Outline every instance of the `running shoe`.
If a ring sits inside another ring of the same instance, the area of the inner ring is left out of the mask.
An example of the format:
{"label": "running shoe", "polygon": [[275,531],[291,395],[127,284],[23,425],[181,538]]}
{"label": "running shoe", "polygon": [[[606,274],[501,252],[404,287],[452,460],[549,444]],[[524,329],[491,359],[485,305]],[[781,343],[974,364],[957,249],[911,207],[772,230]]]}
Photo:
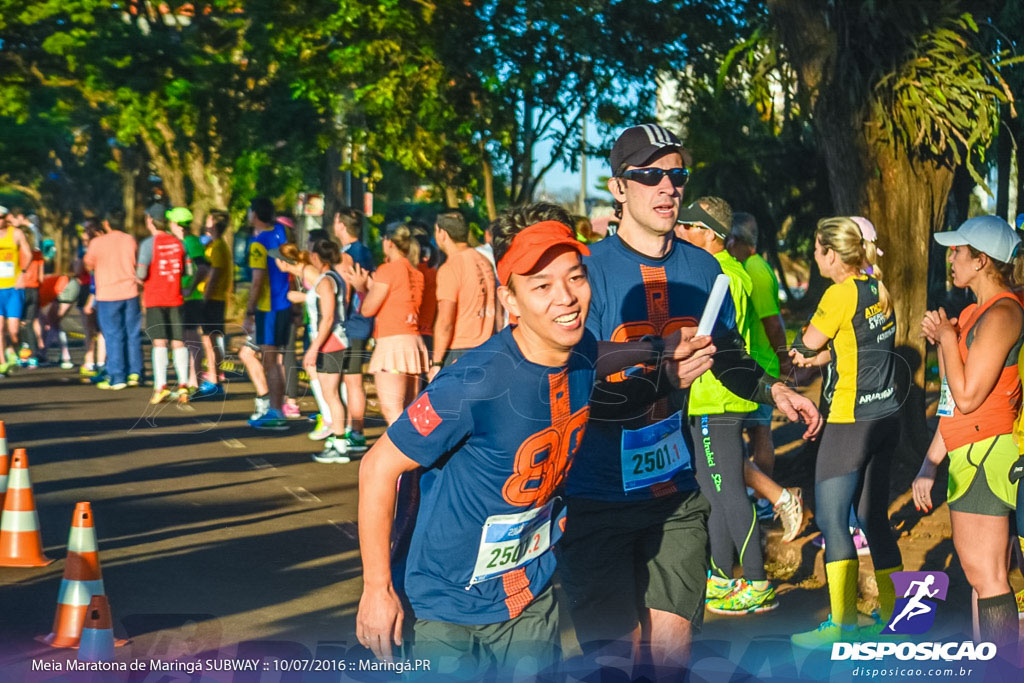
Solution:
{"label": "running shoe", "polygon": [[[855,547],[858,555],[865,555],[870,554],[870,549],[866,538],[859,529],[853,528],[851,532]],[[825,548],[825,540],[823,534],[821,534],[811,542],[819,548]]]}
{"label": "running shoe", "polygon": [[270,404],[269,397],[261,397],[257,396],[254,400],[255,406],[254,412],[250,416],[250,421],[255,421],[264,415],[270,408]]}
{"label": "running shoe", "polygon": [[256,429],[280,431],[288,429],[287,422],[279,410],[273,409],[268,409],[264,414],[255,419],[250,419],[248,422],[249,426]]}
{"label": "running shoe", "polygon": [[782,541],[787,543],[792,541],[798,534],[803,524],[802,490],[797,487],[784,489],[789,492],[789,499],[784,503],[780,502],[773,507],[774,518],[780,519],[783,527]]}
{"label": "running shoe", "polygon": [[22,367],[26,367],[32,369],[38,368],[39,364],[38,358],[32,356],[25,360],[19,362]]}
{"label": "running shoe", "polygon": [[8,346],[6,349],[6,363],[11,365],[18,364],[19,360],[18,353],[14,351],[14,349]]}
{"label": "running shoe", "polygon": [[79,373],[81,377],[86,378],[91,377],[95,375],[97,371],[95,367],[96,366],[92,366],[83,364],[79,369]]}
{"label": "running shoe", "polygon": [[[333,434],[333,426],[329,423],[324,423],[321,416],[318,414],[314,428],[308,435],[309,440],[320,441],[326,439]],[[345,441],[347,450],[347,442],[342,436],[342,441]]]}
{"label": "running shoe", "polygon": [[344,436],[346,443],[347,441],[348,452],[363,452],[367,450],[367,446],[365,437],[361,432],[347,431]]}
{"label": "running shoe", "polygon": [[117,391],[125,389],[127,386],[127,384],[123,382],[115,383],[111,383],[108,379],[100,382],[96,384],[96,388],[103,390],[110,390]]}
{"label": "running shoe", "polygon": [[327,464],[346,464],[351,462],[351,458],[347,454],[347,446],[345,440],[334,437],[330,437],[325,443],[325,448],[320,453],[312,455],[312,458],[315,462]]}
{"label": "running shoe", "polygon": [[1018,615],[1019,620],[1024,620],[1024,590],[1022,590],[1015,595],[1017,605]]}
{"label": "running shoe", "polygon": [[135,373],[130,373],[127,378],[127,386],[132,387],[137,387],[141,385],[141,380],[139,374]]}
{"label": "running shoe", "polygon": [[871,616],[874,623],[858,628],[858,640],[865,641],[875,641],[880,640],[901,642],[909,639],[908,636],[901,634],[882,634],[887,625],[887,621],[882,620],[877,609],[872,611]]}
{"label": "running shoe", "polygon": [[734,590],[726,596],[707,602],[706,608],[713,613],[727,615],[739,615],[765,612],[777,609],[776,595],[773,587],[769,582],[764,590],[756,588],[751,583],[741,579]]}
{"label": "running shoe", "polygon": [[0,362],[0,375],[7,375],[13,367],[10,363],[4,362]]}
{"label": "running shoe", "polygon": [[301,411],[298,405],[293,403],[285,403],[282,408],[282,413],[286,419],[300,419],[302,416]]}
{"label": "running shoe", "polygon": [[706,587],[705,602],[707,603],[725,598],[737,589],[739,581],[734,579],[723,581],[713,578],[710,575],[707,580]]}
{"label": "running shoe", "polygon": [[196,392],[192,396],[193,400],[198,400],[220,396],[226,392],[218,385],[208,381],[203,381]]}
{"label": "running shoe", "polygon": [[97,368],[96,374],[89,378],[88,381],[93,384],[97,384],[104,380],[109,379],[109,376],[106,371],[104,367]]}
{"label": "running shoe", "polygon": [[18,352],[18,360],[23,363],[26,363],[32,356],[32,352],[30,348],[27,344],[23,344]]}
{"label": "running shoe", "polygon": [[152,405],[156,405],[162,403],[170,397],[172,393],[170,389],[165,385],[156,389],[149,402]]}
{"label": "running shoe", "polygon": [[60,361],[60,368],[65,370],[74,369],[74,363],[69,359]]}
{"label": "running shoe", "polygon": [[176,401],[178,405],[188,405],[190,397],[189,387],[179,387],[176,392]]}
{"label": "running shoe", "polygon": [[816,629],[806,632],[791,635],[791,641],[794,646],[814,650],[830,649],[833,643],[840,642],[850,642],[858,639],[859,633],[856,626],[845,627],[833,622],[830,614],[827,620],[821,623]]}

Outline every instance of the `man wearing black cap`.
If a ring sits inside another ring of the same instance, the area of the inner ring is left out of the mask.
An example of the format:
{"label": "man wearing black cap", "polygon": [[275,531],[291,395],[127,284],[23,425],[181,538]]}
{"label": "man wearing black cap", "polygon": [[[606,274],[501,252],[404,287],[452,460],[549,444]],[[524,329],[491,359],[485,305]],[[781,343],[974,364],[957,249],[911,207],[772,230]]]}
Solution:
{"label": "man wearing black cap", "polygon": [[[706,557],[708,502],[699,492],[691,461],[692,443],[682,424],[681,407],[685,407],[685,392],[657,401],[667,377],[658,367],[639,366],[596,388],[594,402],[611,402],[637,384],[651,387],[649,400],[634,399],[621,410],[618,422],[591,420],[568,480],[568,515],[562,552],[563,576],[579,641],[588,656],[610,641],[634,648],[631,654],[636,664],[678,668],[686,666],[693,629],[702,623],[708,562]],[[673,237],[687,175],[680,139],[656,123],[626,129],[610,153],[613,175],[608,184],[621,223],[616,234],[592,246],[587,261],[593,296],[587,327],[600,340],[624,341],[664,337],[683,328],[696,326],[720,268],[713,256]],[[820,430],[820,417],[812,403],[766,375],[746,354],[736,333],[734,307],[727,296],[706,345],[680,364],[679,376],[684,388],[709,368],[736,395],[774,402],[791,419],[803,418],[808,424],[807,437]]]}

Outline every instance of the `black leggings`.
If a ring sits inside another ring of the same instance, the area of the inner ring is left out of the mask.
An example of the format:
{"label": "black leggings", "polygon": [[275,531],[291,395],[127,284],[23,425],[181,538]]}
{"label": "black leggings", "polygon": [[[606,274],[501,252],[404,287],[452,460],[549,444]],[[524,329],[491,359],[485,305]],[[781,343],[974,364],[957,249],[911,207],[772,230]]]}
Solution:
{"label": "black leggings", "polygon": [[31,350],[33,355],[37,355],[39,351],[38,344],[38,339],[34,329],[34,323],[39,311],[39,292],[38,288],[24,288],[24,303],[21,321],[20,340],[23,344],[27,344]]}
{"label": "black leggings", "polygon": [[815,498],[816,502],[815,519],[825,538],[825,561],[829,562],[856,559],[857,555],[848,524],[851,504],[857,500],[855,508],[860,527],[868,542],[875,569],[890,569],[902,564],[901,555],[888,520],[889,486],[891,460],[899,437],[899,417],[889,417],[884,419],[847,424],[827,423],[823,432],[816,467]]}
{"label": "black leggings", "polygon": [[753,505],[747,495],[743,472],[745,454],[742,436],[742,421],[746,414],[727,413],[718,415],[690,417],[690,427],[695,448],[694,458],[696,475],[702,491],[711,504],[708,527],[711,550],[711,572],[721,578],[732,578],[734,559],[738,556],[745,579],[752,581],[766,580],[760,534]]}

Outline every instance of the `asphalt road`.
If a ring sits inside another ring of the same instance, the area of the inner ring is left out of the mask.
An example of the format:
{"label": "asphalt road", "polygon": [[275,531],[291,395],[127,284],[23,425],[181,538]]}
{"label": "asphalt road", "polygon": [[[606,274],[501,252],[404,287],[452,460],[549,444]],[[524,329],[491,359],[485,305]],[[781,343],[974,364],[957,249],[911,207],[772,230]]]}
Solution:
{"label": "asphalt road", "polygon": [[[0,680],[22,680],[35,658],[74,659],[74,651],[55,650],[33,639],[51,631],[72,512],[77,501],[90,501],[94,513],[105,589],[111,603],[116,633],[132,640],[117,658],[235,657],[257,649],[284,657],[308,657],[332,643],[354,644],[354,618],[361,586],[356,525],[358,461],[345,465],[316,464],[309,456],[320,448],[305,437],[311,423],[297,420],[287,432],[257,432],[244,423],[252,409],[252,386],[241,380],[229,383],[225,400],[149,406],[147,387],[107,393],[79,382],[77,370],[43,369],[23,371],[0,381],[0,417],[6,425],[9,448],[26,447],[46,554],[58,562],[38,569],[0,568]],[[300,401],[305,413],[316,409],[310,396]],[[370,435],[380,433],[380,424],[370,420]]]}

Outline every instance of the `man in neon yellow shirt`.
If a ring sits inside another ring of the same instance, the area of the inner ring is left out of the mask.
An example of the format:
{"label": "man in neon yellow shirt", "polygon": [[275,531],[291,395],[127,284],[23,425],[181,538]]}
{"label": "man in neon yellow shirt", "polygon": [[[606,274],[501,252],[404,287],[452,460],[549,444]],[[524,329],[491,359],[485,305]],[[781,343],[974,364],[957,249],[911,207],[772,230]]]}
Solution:
{"label": "man in neon yellow shirt", "polygon": [[32,254],[24,234],[10,219],[9,211],[6,207],[0,206],[0,375],[5,374],[12,366],[17,365],[18,359],[16,352],[24,303],[24,287],[25,271],[30,267]]}

